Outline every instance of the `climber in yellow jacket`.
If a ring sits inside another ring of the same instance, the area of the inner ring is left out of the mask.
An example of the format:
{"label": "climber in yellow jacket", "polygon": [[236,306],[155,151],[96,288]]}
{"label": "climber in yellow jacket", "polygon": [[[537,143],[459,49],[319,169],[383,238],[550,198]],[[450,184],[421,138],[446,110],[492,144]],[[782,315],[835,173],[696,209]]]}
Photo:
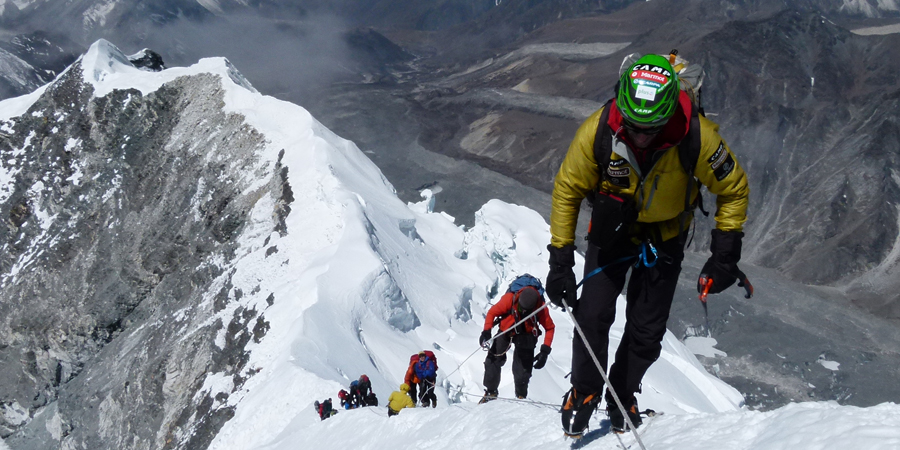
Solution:
{"label": "climber in yellow jacket", "polygon": [[412,408],[416,406],[408,394],[410,387],[406,383],[402,383],[399,388],[399,391],[393,391],[390,395],[388,401],[388,417],[390,417],[399,414],[400,410],[404,408]]}
{"label": "climber in yellow jacket", "polygon": [[[617,298],[625,286],[627,272],[632,269],[626,296],[626,325],[608,377],[611,389],[617,393],[632,424],[640,426],[641,420],[634,393],[639,392],[644,373],[658,358],[684,254],[684,245],[695,206],[700,202],[698,181],[716,196],[716,228],[712,232],[711,256],[701,272],[697,288],[703,294],[720,292],[739,280],[739,285],[750,287],[738,266],[749,195],[748,178],[736,158],[718,132],[718,125],[702,116],[688,94],[679,88],[679,79],[668,58],[648,54],[626,68],[621,75],[616,97],[587,119],[579,128],[556,176],[552,197],[550,258],[545,292],[553,304],[569,307],[586,336],[574,335],[570,392],[565,396],[561,410],[564,432],[573,437],[581,436],[603,395],[604,381],[587,349],[585,339],[606,372],[609,331],[615,318]],[[593,205],[585,261],[585,275],[579,300],[574,272],[575,229],[581,202],[588,197]],[[612,430],[625,431],[625,416],[615,403],[608,388],[606,397]]]}

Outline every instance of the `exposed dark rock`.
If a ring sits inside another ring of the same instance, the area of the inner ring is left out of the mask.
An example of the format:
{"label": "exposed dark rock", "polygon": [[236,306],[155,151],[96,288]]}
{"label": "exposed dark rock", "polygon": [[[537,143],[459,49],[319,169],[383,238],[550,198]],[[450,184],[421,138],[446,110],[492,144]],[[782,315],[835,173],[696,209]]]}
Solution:
{"label": "exposed dark rock", "polygon": [[156,72],[166,69],[162,56],[157,53],[149,49],[145,49],[137,53],[128,57],[130,62],[135,66],[140,68],[144,68],[151,71]]}

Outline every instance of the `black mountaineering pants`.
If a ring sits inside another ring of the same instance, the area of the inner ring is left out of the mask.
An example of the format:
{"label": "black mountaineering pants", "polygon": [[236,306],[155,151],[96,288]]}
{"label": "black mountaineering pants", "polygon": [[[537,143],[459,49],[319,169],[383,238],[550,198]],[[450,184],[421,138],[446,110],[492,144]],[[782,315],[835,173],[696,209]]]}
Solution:
{"label": "black mountaineering pants", "polygon": [[532,373],[535,349],[537,341],[537,337],[530,333],[515,334],[515,330],[495,338],[484,362],[485,370],[483,382],[485,388],[489,391],[496,392],[499,386],[501,377],[501,369],[507,359],[506,353],[510,348],[510,342],[515,346],[512,369],[515,388],[516,397],[527,397],[528,386]]}
{"label": "black mountaineering pants", "polygon": [[[573,315],[582,328],[590,345],[605,371],[608,357],[609,330],[616,316],[616,301],[625,284],[628,270],[632,269],[626,294],[626,322],[622,339],[615,355],[614,363],[608,374],[610,382],[618,395],[624,402],[640,391],[641,381],[651,364],[657,360],[661,352],[661,345],[684,255],[681,244],[677,237],[662,243],[659,247],[660,256],[655,266],[650,268],[641,265],[634,267],[635,259],[611,265],[585,282],[579,303]],[[580,393],[601,395],[604,382],[580,336],[576,332],[573,342],[572,373],[572,386]],[[625,256],[636,254],[638,247],[629,245],[611,252],[600,252],[596,246],[589,244],[585,258],[585,274]]]}
{"label": "black mountaineering pants", "polygon": [[418,384],[418,393],[420,406],[426,407],[429,406],[429,401],[432,407],[436,407],[436,395],[434,391],[436,381],[436,377],[429,379],[422,379]]}

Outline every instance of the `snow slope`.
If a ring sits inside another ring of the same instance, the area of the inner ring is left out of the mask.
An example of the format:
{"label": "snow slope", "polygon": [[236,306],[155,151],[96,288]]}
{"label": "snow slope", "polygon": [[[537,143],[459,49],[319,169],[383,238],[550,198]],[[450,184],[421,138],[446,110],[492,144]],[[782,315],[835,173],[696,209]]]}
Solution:
{"label": "snow slope", "polygon": [[[588,433],[580,444],[564,439],[559,431],[559,415],[552,406],[496,402],[484,405],[458,404],[443,411],[430,409],[404,410],[398,417],[386,418],[382,409],[368,408],[343,412],[323,422],[318,422],[312,413],[292,424],[299,430],[278,436],[273,444],[262,448],[277,450],[295,449],[301,443],[324,443],[342,448],[377,449],[411,448],[448,449],[505,449],[538,450],[563,448],[616,449],[621,441],[613,434],[608,434],[608,421],[599,424],[594,418],[595,430]],[[840,406],[833,403],[803,403],[790,405],[771,412],[740,411],[694,414],[663,414],[646,423],[640,437],[647,449],[688,450],[704,449],[755,450],[838,449],[896,449],[900,444],[900,410],[896,405],[887,404],[865,409]],[[634,449],[640,448],[629,433],[620,438]]]}
{"label": "snow slope", "polygon": [[[566,445],[560,433],[557,406],[567,387],[573,329],[564,312],[550,311],[558,329],[548,365],[533,376],[529,397],[534,403],[499,401],[479,406],[474,403],[482,391],[483,356],[477,344],[485,312],[515,276],[524,272],[545,276],[549,227],[535,211],[494,200],[476,214],[475,226],[466,231],[449,216],[431,211],[431,193],[425,191],[422,203],[406,205],[398,200],[390,183],[353,143],[334,135],[301,107],[259,94],[224,58],[205,59],[193,66],[152,73],[134,69],[113,45],[101,39],[82,57],[85,81],[95,86],[95,96],[131,86],[147,94],[179,76],[207,73],[218,75],[226,92],[224,110],[242,115],[247,124],[267,137],[266,145],[255,154],[253,167],[240,168],[250,177],[283,164],[287,171],[292,200],[284,234],[272,231],[276,198],[260,197],[242,234],[238,260],[230,268],[234,290],[244,293],[216,316],[230,318],[238,307],[265,311],[268,329],[259,341],[249,343],[249,379],[237,387],[232,377],[211,372],[203,382],[202,395],[227,394],[214,408],[233,408],[234,414],[210,445],[214,449],[291,449],[326,443],[332,447],[385,449],[411,446],[435,448],[550,448]],[[666,412],[645,427],[647,448],[828,448],[840,442],[867,442],[870,448],[896,448],[900,443],[900,408],[890,403],[865,410],[826,403],[797,404],[764,414],[741,409],[741,394],[706,372],[683,344],[668,332],[660,360],[647,372],[639,405]],[[382,403],[402,380],[409,355],[423,348],[435,350],[440,364],[437,409],[407,410],[389,421],[382,407],[340,412],[336,417],[320,423],[312,408],[313,401],[331,397],[362,373],[368,374]],[[615,436],[601,436],[604,426],[599,413],[591,422],[590,448],[614,448]],[[26,97],[0,103],[3,119],[28,108]],[[506,365],[500,390],[501,397],[512,397],[511,363]],[[611,333],[610,355],[621,337],[623,306]],[[496,432],[513,428],[515,433]]]}

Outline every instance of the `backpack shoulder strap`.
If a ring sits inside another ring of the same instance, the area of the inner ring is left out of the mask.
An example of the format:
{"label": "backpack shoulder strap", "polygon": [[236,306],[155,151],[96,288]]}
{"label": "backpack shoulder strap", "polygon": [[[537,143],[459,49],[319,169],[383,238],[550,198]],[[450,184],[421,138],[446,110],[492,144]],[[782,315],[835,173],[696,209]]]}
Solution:
{"label": "backpack shoulder strap", "polygon": [[702,208],[702,197],[698,192],[698,199],[696,204],[691,202],[691,195],[694,185],[697,181],[694,172],[696,168],[700,154],[701,146],[701,133],[699,115],[699,109],[696,105],[692,105],[690,123],[687,135],[678,145],[679,152],[678,156],[683,169],[688,176],[685,195],[685,204],[684,209],[680,215],[679,224],[679,238],[684,248],[687,238],[684,232],[687,219],[693,214],[693,210],[699,205],[702,212],[706,215],[709,214]]}
{"label": "backpack shoulder strap", "polygon": [[610,129],[607,125],[609,118],[609,112],[613,101],[611,98],[604,106],[599,119],[597,130],[595,134],[594,143],[593,147],[595,160],[597,164],[600,175],[600,183],[608,177],[606,166],[608,167],[612,151],[612,133]]}
{"label": "backpack shoulder strap", "polygon": [[684,171],[692,178],[699,158],[701,145],[701,138],[699,116],[697,105],[692,105],[692,110],[689,128],[688,132],[684,139],[679,144],[679,158]]}

